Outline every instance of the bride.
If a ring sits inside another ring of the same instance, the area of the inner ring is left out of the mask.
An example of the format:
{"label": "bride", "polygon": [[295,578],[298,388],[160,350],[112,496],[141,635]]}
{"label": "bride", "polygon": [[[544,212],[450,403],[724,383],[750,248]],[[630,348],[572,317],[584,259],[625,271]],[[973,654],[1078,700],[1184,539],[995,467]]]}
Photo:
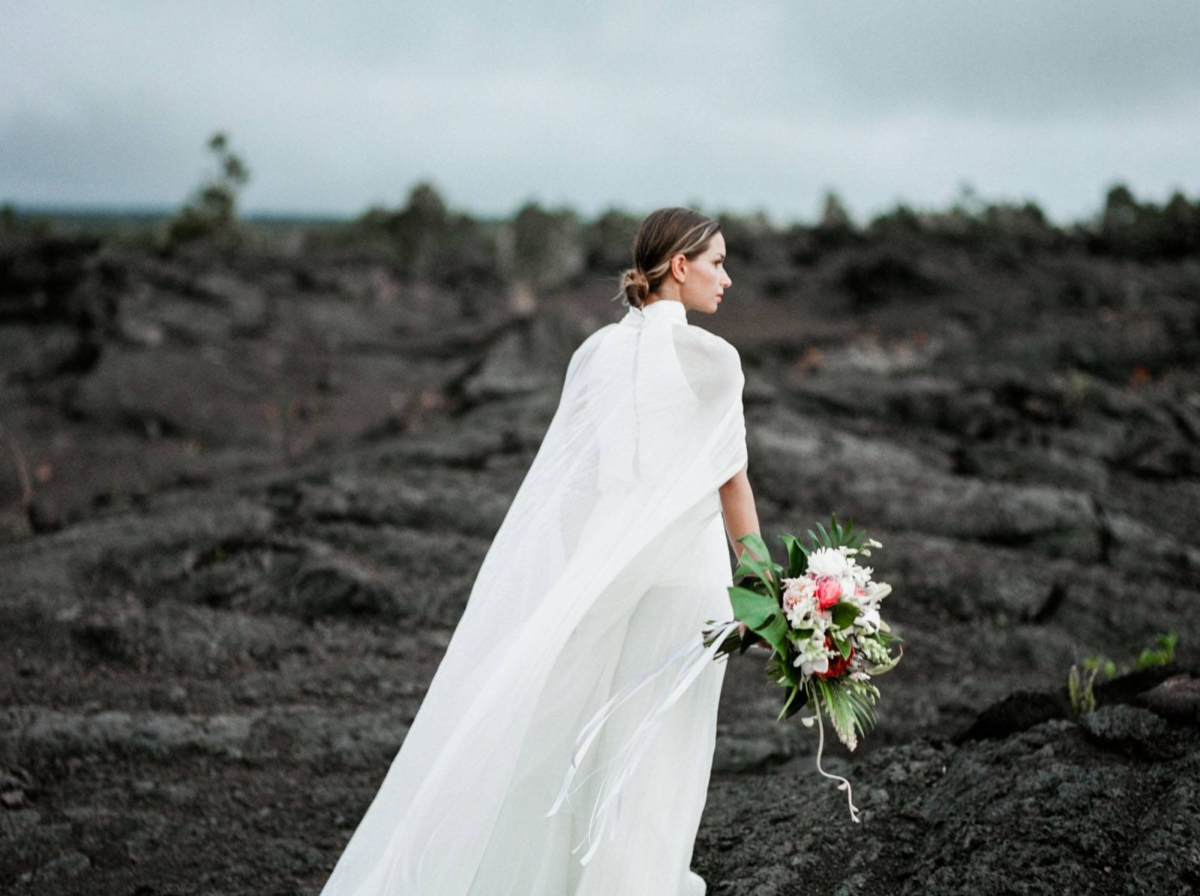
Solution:
{"label": "bride", "polygon": [[[698,644],[705,621],[729,619],[730,543],[759,527],[748,478],[739,353],[726,341],[688,323],[688,313],[714,313],[731,281],[724,267],[726,247],[718,222],[686,208],[663,208],[641,222],[621,290],[629,308],[622,320],[598,328],[572,355],[555,415],[478,573],[468,603],[413,723],[383,782],[321,893],[329,896],[703,896],[707,884],[689,868],[711,772],[723,662],[710,662],[680,696],[660,674],[680,645]],[[585,751],[578,751],[590,719],[618,693],[625,695]]]}

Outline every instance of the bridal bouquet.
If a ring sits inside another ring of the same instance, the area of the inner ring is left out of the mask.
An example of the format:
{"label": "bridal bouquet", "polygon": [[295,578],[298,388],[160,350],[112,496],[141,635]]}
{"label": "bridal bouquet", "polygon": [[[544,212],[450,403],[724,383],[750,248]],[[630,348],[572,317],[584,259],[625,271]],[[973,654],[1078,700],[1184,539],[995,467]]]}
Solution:
{"label": "bridal bouquet", "polygon": [[[880,616],[880,603],[892,586],[871,580],[872,568],[858,565],[857,558],[871,555],[870,547],[883,547],[879,542],[853,531],[852,520],[844,527],[832,519],[828,530],[818,522],[819,535],[809,529],[809,547],[792,535],[781,535],[787,554],[787,566],[773,562],[764,540],[754,533],[738,539],[745,547],[733,576],[743,578],[728,590],[736,622],[716,624],[703,632],[705,646],[717,644],[716,658],[742,653],[761,638],[773,650],[765,668],[770,679],[788,690],[778,719],[788,718],[807,705],[813,715],[801,719],[806,726],[820,725],[821,739],[817,759],[818,769],[824,776],[838,779],[849,798],[850,782],[824,772],[819,763],[824,740],[823,715],[829,717],[840,741],[853,751],[859,735],[875,724],[874,704],[880,692],[870,679],[897,665],[904,650],[893,658],[890,647],[900,642]],[[739,622],[745,625],[744,635],[732,628]],[[851,817],[858,822],[857,811],[850,800]]]}

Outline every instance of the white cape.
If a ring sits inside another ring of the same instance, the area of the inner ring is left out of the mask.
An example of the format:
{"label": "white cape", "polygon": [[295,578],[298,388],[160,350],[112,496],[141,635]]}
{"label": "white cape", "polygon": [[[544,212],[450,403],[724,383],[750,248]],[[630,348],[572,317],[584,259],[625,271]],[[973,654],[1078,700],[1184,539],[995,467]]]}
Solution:
{"label": "white cape", "polygon": [[[476,878],[510,791],[519,756],[534,738],[562,748],[548,751],[564,774],[578,730],[530,730],[540,700],[576,700],[563,666],[582,622],[628,615],[652,583],[673,577],[673,567],[720,511],[718,488],[746,465],[740,357],[724,339],[688,324],[682,304],[662,299],[594,332],[574,353],[567,370],[560,403],[541,446],[483,562],[466,607],[418,713],[379,790],[323,890],[321,896],[458,896],[491,891]],[[611,695],[576,688],[581,702],[572,718],[588,719]],[[662,632],[672,646],[701,639],[698,628]],[[539,817],[555,800],[551,792],[535,795]]]}

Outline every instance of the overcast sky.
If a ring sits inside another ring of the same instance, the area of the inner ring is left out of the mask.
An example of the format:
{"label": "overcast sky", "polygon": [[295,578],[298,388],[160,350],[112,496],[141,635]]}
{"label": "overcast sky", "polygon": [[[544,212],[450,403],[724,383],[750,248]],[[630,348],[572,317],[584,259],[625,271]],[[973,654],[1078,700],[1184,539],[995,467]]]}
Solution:
{"label": "overcast sky", "polygon": [[829,188],[862,220],[903,201],[918,207],[945,207],[967,181],[984,200],[1035,200],[1057,221],[1079,220],[1099,208],[1108,185],[1123,180],[1141,197],[1163,202],[1175,188],[1200,198],[1200,2],[1145,0],[825,0],[520,2],[389,2],[294,0],[0,0],[0,203],[177,206],[206,170],[204,143],[214,130],[225,129],[252,171],[243,202],[246,209],[357,214],[373,204],[397,205],[417,180],[432,179],[453,207],[485,214],[508,214],[529,198],[591,214],[613,204],[641,212],[666,204],[696,204],[706,211],[763,209],[779,220],[812,220]]}

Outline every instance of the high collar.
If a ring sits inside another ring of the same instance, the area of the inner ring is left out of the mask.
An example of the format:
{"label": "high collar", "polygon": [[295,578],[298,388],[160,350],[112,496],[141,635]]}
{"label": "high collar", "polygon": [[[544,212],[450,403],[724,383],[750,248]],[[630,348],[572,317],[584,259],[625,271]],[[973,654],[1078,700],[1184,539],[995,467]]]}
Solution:
{"label": "high collar", "polygon": [[670,299],[659,299],[642,308],[630,307],[627,317],[640,321],[661,320],[671,321],[686,324],[687,320],[685,307],[682,302]]}

